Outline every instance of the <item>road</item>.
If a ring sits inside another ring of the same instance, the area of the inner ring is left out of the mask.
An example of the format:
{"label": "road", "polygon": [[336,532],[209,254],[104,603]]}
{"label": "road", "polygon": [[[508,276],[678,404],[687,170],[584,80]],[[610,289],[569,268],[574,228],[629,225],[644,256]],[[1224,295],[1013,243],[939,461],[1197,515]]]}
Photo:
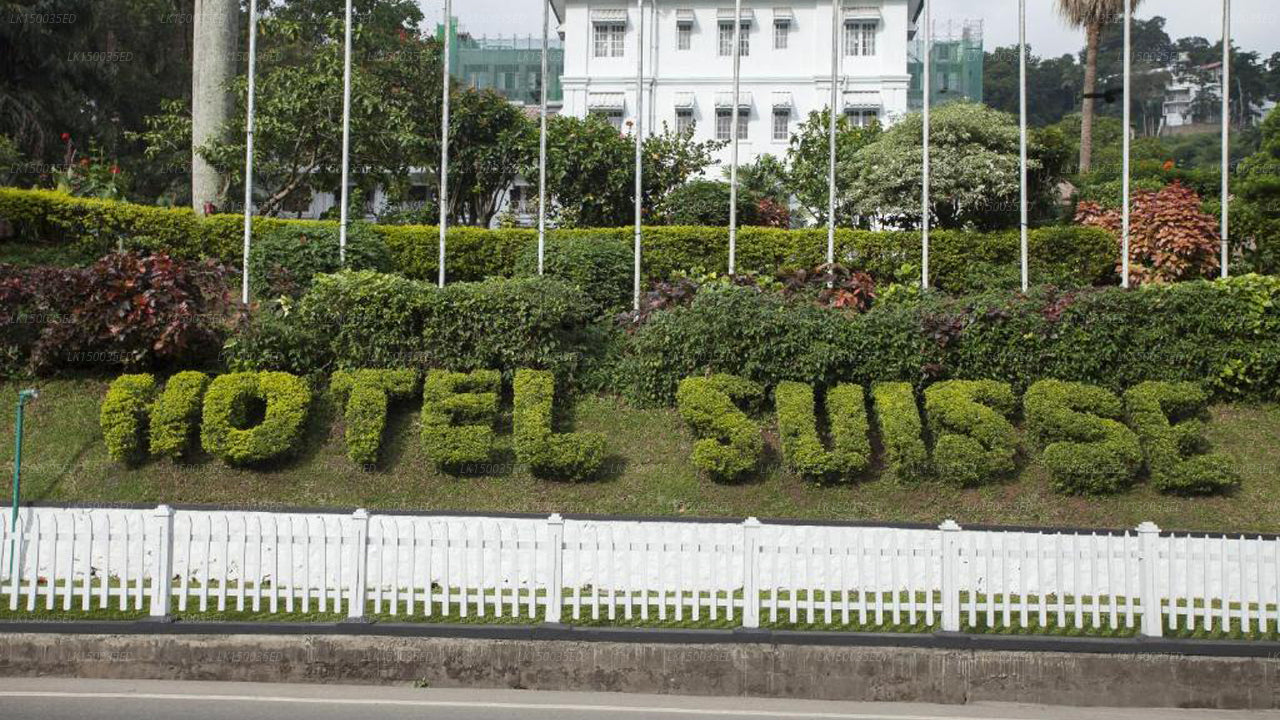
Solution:
{"label": "road", "polygon": [[771,718],[786,720],[1243,720],[1280,719],[1280,713],[1211,711],[1069,708],[1000,704],[953,706],[914,704],[858,703],[502,690],[473,690],[359,686],[91,680],[52,678],[28,679],[0,678],[0,719],[9,720],[351,720],[575,720],[681,719],[752,720]]}

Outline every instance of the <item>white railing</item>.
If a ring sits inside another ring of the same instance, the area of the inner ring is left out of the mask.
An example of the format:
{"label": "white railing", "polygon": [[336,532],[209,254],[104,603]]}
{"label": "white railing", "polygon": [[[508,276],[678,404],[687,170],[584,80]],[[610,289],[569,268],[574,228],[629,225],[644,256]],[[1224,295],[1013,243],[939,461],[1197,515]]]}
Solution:
{"label": "white railing", "polygon": [[0,548],[0,605],[14,614],[75,610],[90,616],[121,612],[157,616],[208,612],[360,617],[370,614],[416,620],[501,619],[532,623],[673,624],[694,627],[809,627],[840,630],[1072,632],[1161,636],[1166,629],[1253,632],[1280,631],[1280,542],[1274,539],[1162,533],[1150,523],[1122,533],[966,530],[949,521],[934,529],[738,522],[685,522],[448,516],[177,510],[162,506],[154,509],[28,508],[21,513],[16,533],[5,530]]}

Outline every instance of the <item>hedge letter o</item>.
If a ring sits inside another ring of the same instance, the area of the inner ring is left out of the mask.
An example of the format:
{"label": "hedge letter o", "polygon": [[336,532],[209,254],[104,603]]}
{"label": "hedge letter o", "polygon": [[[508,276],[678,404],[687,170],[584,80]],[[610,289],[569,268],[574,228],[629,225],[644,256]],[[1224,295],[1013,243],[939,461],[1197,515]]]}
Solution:
{"label": "hedge letter o", "polygon": [[[223,375],[213,379],[205,396],[203,411],[202,442],[206,451],[232,464],[252,464],[282,457],[293,451],[301,437],[311,400],[310,390],[303,380],[291,374],[279,372],[249,372]],[[246,428],[254,399],[265,401],[265,413],[260,423]]]}

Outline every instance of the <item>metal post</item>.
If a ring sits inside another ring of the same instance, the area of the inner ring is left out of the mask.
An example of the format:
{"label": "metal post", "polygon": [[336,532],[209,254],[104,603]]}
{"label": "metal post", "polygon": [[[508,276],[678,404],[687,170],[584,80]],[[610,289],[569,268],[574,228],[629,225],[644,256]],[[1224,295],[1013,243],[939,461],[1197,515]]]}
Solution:
{"label": "metal post", "polygon": [[640,307],[641,281],[641,260],[643,205],[643,96],[644,0],[637,0],[637,46],[636,102],[634,151],[635,174],[634,189],[634,250],[633,309],[638,311]]}
{"label": "metal post", "polygon": [[1126,288],[1130,286],[1130,185],[1131,116],[1130,95],[1131,67],[1131,30],[1132,8],[1130,0],[1124,0],[1123,99],[1123,152],[1122,163],[1123,167],[1122,190],[1123,197],[1122,220],[1122,287]]}
{"label": "metal post", "polygon": [[442,156],[440,188],[440,206],[438,264],[438,285],[443,288],[445,283],[446,241],[448,218],[448,176],[450,108],[449,104],[450,84],[450,56],[452,40],[452,19],[451,14],[452,0],[445,0],[444,9],[444,42],[442,72]]}
{"label": "metal post", "polygon": [[836,190],[837,122],[838,87],[840,66],[840,14],[841,0],[832,0],[832,18],[831,79],[829,131],[829,194],[828,213],[827,264],[834,264]]}
{"label": "metal post", "polygon": [[740,129],[739,125],[740,105],[741,39],[741,0],[735,0],[733,46],[732,51],[733,63],[731,143],[732,141],[730,184],[730,215],[728,272],[732,277],[736,272],[737,206],[739,147]]}
{"label": "metal post", "polygon": [[930,220],[930,129],[931,57],[931,12],[929,0],[923,0],[924,35],[922,43],[923,51],[922,89],[923,105],[923,162],[922,185],[922,289],[929,289],[929,242]]}
{"label": "metal post", "polygon": [[25,404],[38,396],[38,392],[33,389],[19,391],[16,410],[15,427],[15,445],[13,478],[11,498],[12,506],[10,531],[11,537],[9,573],[13,574],[14,562],[18,549],[17,540],[17,530],[20,502],[20,493],[21,483],[20,476],[22,457]]}
{"label": "metal post", "polygon": [[244,182],[243,261],[242,276],[242,303],[247,305],[249,301],[249,257],[251,245],[252,219],[252,205],[255,113],[256,69],[256,48],[257,0],[250,0],[247,90],[246,151],[246,166]]}
{"label": "metal post", "polygon": [[1028,207],[1028,131],[1027,76],[1026,19],[1026,0],[1019,0],[1020,118],[1020,242],[1021,288],[1024,293],[1028,291],[1029,286]]}
{"label": "metal post", "polygon": [[1231,5],[1230,0],[1223,0],[1223,29],[1222,106],[1222,131],[1221,222],[1221,247],[1220,270],[1222,279],[1229,277],[1229,252],[1230,158],[1230,53]]}
{"label": "metal post", "polygon": [[342,135],[342,166],[341,173],[339,247],[340,265],[345,266],[345,258],[348,218],[349,190],[349,166],[351,94],[352,51],[352,0],[346,0],[345,8],[344,67]]}
{"label": "metal post", "polygon": [[550,0],[543,0],[543,12],[541,66],[540,130],[539,182],[538,252],[537,265],[539,276],[544,273],[546,215],[546,181],[548,105],[548,64],[549,42],[549,16]]}

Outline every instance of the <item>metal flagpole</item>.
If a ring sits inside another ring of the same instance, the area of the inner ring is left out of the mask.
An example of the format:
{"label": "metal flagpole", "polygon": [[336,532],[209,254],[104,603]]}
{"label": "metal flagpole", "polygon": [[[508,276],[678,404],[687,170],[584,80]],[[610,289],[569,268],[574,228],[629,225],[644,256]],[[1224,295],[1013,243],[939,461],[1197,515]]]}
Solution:
{"label": "metal flagpole", "polygon": [[546,177],[547,143],[548,83],[549,12],[551,0],[543,0],[543,13],[541,69],[540,126],[538,242],[538,251],[537,266],[539,276],[544,273],[545,238],[546,222]]}
{"label": "metal flagpole", "polygon": [[352,51],[352,0],[346,0],[345,11],[345,35],[343,96],[341,194],[339,246],[340,265],[345,265],[345,258],[348,218],[349,192],[350,134]]}
{"label": "metal flagpole", "polygon": [[836,220],[835,216],[836,196],[837,114],[838,92],[838,84],[840,65],[839,61],[841,50],[839,46],[840,14],[841,0],[832,0],[832,16],[831,81],[829,129],[829,177],[828,230],[826,259],[828,264],[834,264],[834,247]]}
{"label": "metal flagpole", "polygon": [[1122,226],[1122,287],[1128,288],[1130,284],[1129,272],[1130,262],[1130,177],[1131,122],[1130,91],[1131,69],[1131,31],[1132,7],[1131,0],[1123,0],[1124,9],[1123,92],[1123,154],[1122,163],[1123,167],[1122,190],[1123,195]]}
{"label": "metal flagpole", "polygon": [[640,307],[641,281],[641,266],[643,182],[643,59],[644,37],[644,0],[637,0],[637,63],[636,86],[636,104],[634,149],[635,155],[634,220],[634,262],[633,285],[633,308],[638,311]]}
{"label": "metal flagpole", "polygon": [[1223,0],[1223,42],[1222,93],[1222,138],[1221,217],[1221,255],[1220,262],[1222,279],[1229,277],[1229,230],[1230,180],[1229,176],[1230,162],[1230,41],[1231,6],[1230,0]]}
{"label": "metal flagpole", "polygon": [[452,36],[451,0],[444,0],[444,43],[442,71],[443,78],[442,101],[442,158],[440,188],[440,206],[438,264],[438,286],[444,287],[446,274],[445,270],[446,256],[446,241],[448,218],[448,177],[450,109],[449,105],[450,83],[450,56]]}
{"label": "metal flagpole", "polygon": [[922,89],[923,103],[923,162],[922,195],[922,289],[929,289],[929,242],[930,220],[930,128],[931,56],[931,14],[929,0],[923,0],[924,23]]}
{"label": "metal flagpole", "polygon": [[246,166],[244,184],[245,189],[244,198],[243,261],[242,284],[242,303],[249,304],[249,257],[251,245],[254,142],[256,74],[256,26],[258,17],[256,0],[250,0],[247,94],[246,147]]}
{"label": "metal flagpole", "polygon": [[1026,0],[1019,0],[1020,102],[1020,227],[1021,288],[1024,293],[1029,289],[1028,207],[1028,139],[1027,108],[1027,59],[1026,36]]}
{"label": "metal flagpole", "polygon": [[741,0],[735,0],[733,46],[732,50],[733,64],[732,121],[731,130],[732,134],[730,206],[729,250],[728,273],[733,276],[736,272],[737,208],[739,149],[740,129],[739,125],[740,103],[741,35]]}

